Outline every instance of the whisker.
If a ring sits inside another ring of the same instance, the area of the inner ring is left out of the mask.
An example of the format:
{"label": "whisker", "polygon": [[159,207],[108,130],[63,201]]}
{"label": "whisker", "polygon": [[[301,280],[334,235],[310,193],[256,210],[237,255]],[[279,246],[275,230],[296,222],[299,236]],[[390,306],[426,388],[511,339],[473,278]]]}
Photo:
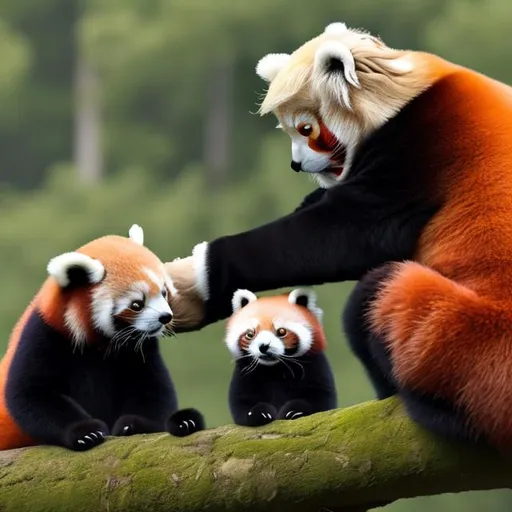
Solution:
{"label": "whisker", "polygon": [[277,358],[280,362],[284,364],[285,366],[290,372],[292,376],[292,378],[295,378],[295,375],[293,371],[290,366],[286,363],[285,359],[284,359],[279,356],[277,356]]}

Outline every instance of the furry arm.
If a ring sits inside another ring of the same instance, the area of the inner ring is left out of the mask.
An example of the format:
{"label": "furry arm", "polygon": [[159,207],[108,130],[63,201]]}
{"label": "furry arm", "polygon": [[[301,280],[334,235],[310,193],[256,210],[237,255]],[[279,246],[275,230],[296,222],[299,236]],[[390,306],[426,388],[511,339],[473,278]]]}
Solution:
{"label": "furry arm", "polygon": [[209,243],[204,253],[204,269],[202,274],[208,282],[202,287],[208,290],[205,303],[205,324],[214,322],[230,315],[230,299],[236,288],[245,288],[255,291],[265,291],[289,286],[310,285],[358,279],[368,270],[386,261],[411,257],[421,228],[431,215],[429,209],[420,204],[404,206],[404,201],[396,203],[388,196],[369,189],[364,182],[355,181],[327,190],[317,201],[273,222],[240,234],[219,238]]}

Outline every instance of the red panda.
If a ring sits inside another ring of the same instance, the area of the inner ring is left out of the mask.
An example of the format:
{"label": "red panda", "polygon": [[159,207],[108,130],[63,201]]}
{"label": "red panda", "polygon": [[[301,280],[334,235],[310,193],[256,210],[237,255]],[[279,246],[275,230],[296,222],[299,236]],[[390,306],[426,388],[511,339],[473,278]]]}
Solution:
{"label": "red panda", "polygon": [[438,434],[472,441],[481,439],[503,449],[512,448],[512,419],[509,413],[512,391],[512,366],[508,334],[512,320],[512,88],[479,73],[424,52],[396,50],[364,31],[351,29],[336,22],[291,54],[270,54],[259,61],[256,72],[270,84],[259,113],[273,113],[292,142],[292,168],[314,175],[320,185],[295,211],[264,226],[196,245],[189,258],[165,264],[179,292],[175,306],[178,330],[194,330],[229,315],[229,299],[236,288],[248,288],[256,292],[290,286],[358,280],[346,306],[342,320],[351,348],[364,365],[380,399],[398,393],[414,421]]}
{"label": "red panda", "polygon": [[86,450],[102,443],[107,435],[119,436],[168,430],[176,436],[191,433],[204,427],[201,414],[193,409],[177,411],[177,399],[173,383],[159,352],[158,339],[167,332],[172,334],[172,313],[169,302],[175,290],[171,279],[165,274],[163,264],[150,250],[143,246],[143,230],[135,224],[130,230],[130,237],[105,236],[92,241],[73,252],[61,254],[50,261],[47,268],[49,276],[14,328],[6,353],[0,363],[0,451],[38,444],[58,445],[74,450]]}
{"label": "red panda", "polygon": [[337,397],[334,379],[325,351],[326,345],[325,335],[322,325],[322,310],[316,306],[316,295],[313,290],[296,289],[287,294],[257,298],[250,290],[237,290],[232,299],[233,314],[227,322],[225,342],[236,363],[229,388],[229,404],[232,417],[236,424],[250,426],[264,425],[276,419],[295,419],[318,412],[336,408]]}

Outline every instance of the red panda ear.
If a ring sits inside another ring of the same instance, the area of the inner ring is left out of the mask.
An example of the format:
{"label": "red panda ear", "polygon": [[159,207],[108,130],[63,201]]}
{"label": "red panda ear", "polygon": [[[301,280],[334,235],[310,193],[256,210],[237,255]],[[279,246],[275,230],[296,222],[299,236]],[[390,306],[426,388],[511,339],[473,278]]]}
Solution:
{"label": "red panda ear", "polygon": [[324,34],[334,35],[338,35],[343,34],[348,31],[348,28],[346,24],[342,22],[333,22],[326,26],[324,30]]}
{"label": "red panda ear", "polygon": [[237,312],[248,304],[252,302],[257,300],[256,295],[249,290],[239,289],[234,294],[232,300],[232,305],[233,313]]}
{"label": "red panda ear", "polygon": [[317,298],[316,293],[312,289],[306,288],[298,288],[291,291],[288,297],[288,301],[292,304],[295,304],[306,308],[314,314],[320,322],[322,319],[323,311],[318,307],[316,302]]}
{"label": "red panda ear", "polygon": [[361,88],[355,68],[355,60],[349,48],[339,41],[333,40],[327,40],[317,49],[314,60],[313,72],[312,76],[314,88],[321,98],[335,101],[346,108],[350,108],[350,86],[357,88]]}
{"label": "red panda ear", "polygon": [[60,254],[49,261],[47,268],[47,273],[56,280],[60,287],[68,289],[86,285],[99,283],[103,278],[105,274],[105,270],[102,263],[82,253],[74,252]]}
{"label": "red panda ear", "polygon": [[129,230],[129,238],[136,243],[140,245],[144,245],[144,233],[142,227],[136,224],[133,224]]}
{"label": "red panda ear", "polygon": [[256,67],[256,72],[258,76],[267,82],[272,82],[277,75],[288,63],[291,57],[289,54],[282,53],[278,54],[276,53],[272,53],[267,55],[260,59]]}

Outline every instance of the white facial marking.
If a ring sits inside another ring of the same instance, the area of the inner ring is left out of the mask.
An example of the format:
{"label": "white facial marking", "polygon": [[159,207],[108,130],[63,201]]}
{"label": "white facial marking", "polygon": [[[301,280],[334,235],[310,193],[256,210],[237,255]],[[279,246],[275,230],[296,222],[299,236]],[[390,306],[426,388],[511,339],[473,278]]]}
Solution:
{"label": "white facial marking", "polygon": [[86,341],[87,337],[85,332],[82,327],[82,323],[80,317],[78,313],[74,307],[68,307],[64,314],[64,322],[72,337],[72,341],[76,346],[83,345]]}
{"label": "white facial marking", "polygon": [[92,318],[94,327],[99,330],[105,335],[111,337],[115,335],[115,328],[112,314],[113,310],[114,304],[109,287],[101,285],[94,290],[91,301],[92,311]]}
{"label": "white facial marking", "polygon": [[139,281],[134,283],[130,289],[126,291],[126,293],[116,301],[115,309],[114,310],[114,314],[117,315],[129,308],[130,304],[135,301],[144,300],[144,297],[150,292],[150,287],[147,282],[143,281]]}
{"label": "white facial marking", "polygon": [[178,292],[171,277],[167,274],[164,274],[164,280],[166,285],[170,292],[172,296],[174,296],[178,295]]}
{"label": "white facial marking", "polygon": [[258,326],[258,320],[255,318],[248,321],[238,322],[230,327],[227,331],[225,339],[225,342],[234,359],[237,359],[242,356],[242,353],[239,346],[239,339],[247,330],[252,329],[256,330]]}
{"label": "white facial marking", "polygon": [[310,328],[307,323],[295,322],[277,319],[274,322],[275,329],[283,328],[295,334],[298,339],[298,348],[292,357],[300,357],[309,351],[313,342],[313,336]]}
{"label": "white facial marking", "polygon": [[291,149],[293,161],[300,163],[302,171],[312,173],[317,173],[323,171],[330,166],[331,162],[330,158],[330,154],[319,153],[310,148],[308,145],[307,139],[299,135],[292,135]]}
{"label": "white facial marking", "polygon": [[152,336],[160,336],[163,332],[166,326],[159,320],[164,315],[172,315],[172,311],[166,299],[160,294],[148,298],[145,307],[137,316],[133,324],[133,325],[137,330],[149,333]]}
{"label": "white facial marking", "polygon": [[163,276],[158,276],[154,271],[150,269],[145,267],[143,270],[148,276],[155,285],[160,289],[162,289],[164,284],[164,280]]}
{"label": "white facial marking", "polygon": [[[263,330],[250,342],[247,349],[248,353],[254,357],[258,362],[260,364],[268,366],[276,364],[279,362],[278,357],[284,355],[285,349],[283,342],[269,330]],[[266,355],[275,357],[275,359],[268,360],[261,357]],[[265,354],[262,350],[262,346],[265,347]]]}

